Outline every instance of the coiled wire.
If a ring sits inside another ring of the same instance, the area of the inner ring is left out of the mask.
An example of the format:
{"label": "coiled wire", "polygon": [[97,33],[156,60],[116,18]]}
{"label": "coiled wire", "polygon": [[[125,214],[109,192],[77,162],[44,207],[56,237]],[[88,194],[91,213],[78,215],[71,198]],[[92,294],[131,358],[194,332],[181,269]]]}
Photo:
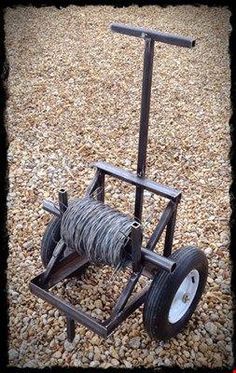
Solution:
{"label": "coiled wire", "polygon": [[134,220],[128,216],[116,210],[105,204],[90,197],[84,197],[86,198],[71,200],[68,206],[62,217],[61,224],[61,236],[67,246],[75,250],[81,255],[85,255],[92,262],[96,264],[103,264],[115,266],[126,265],[128,260],[127,245]]}

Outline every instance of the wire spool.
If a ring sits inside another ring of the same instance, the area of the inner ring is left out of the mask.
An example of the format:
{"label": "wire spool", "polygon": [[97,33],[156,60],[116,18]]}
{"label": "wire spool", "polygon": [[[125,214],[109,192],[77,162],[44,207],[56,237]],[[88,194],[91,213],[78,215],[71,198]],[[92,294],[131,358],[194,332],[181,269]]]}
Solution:
{"label": "wire spool", "polygon": [[81,255],[85,255],[92,263],[116,266],[120,265],[124,267],[130,258],[129,239],[134,219],[122,213],[99,201],[93,199],[89,197],[84,197],[86,198],[71,200],[67,209],[62,216],[61,225],[61,236],[67,246],[75,250]]}

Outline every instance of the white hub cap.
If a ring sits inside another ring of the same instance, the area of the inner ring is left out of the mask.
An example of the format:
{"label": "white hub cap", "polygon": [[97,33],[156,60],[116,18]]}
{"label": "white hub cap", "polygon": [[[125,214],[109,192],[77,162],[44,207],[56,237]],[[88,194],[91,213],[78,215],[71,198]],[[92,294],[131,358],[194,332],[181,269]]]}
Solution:
{"label": "white hub cap", "polygon": [[189,308],[194,298],[198,288],[199,282],[199,272],[195,269],[194,269],[187,275],[180,285],[177,291],[173,300],[170,308],[168,317],[168,321],[173,324],[180,320],[182,318]]}

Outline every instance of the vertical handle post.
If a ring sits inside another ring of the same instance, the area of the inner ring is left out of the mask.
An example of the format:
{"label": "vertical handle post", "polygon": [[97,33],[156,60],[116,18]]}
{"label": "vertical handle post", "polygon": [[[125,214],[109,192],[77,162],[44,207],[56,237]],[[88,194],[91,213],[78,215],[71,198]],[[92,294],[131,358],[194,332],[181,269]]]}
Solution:
{"label": "vertical handle post", "polygon": [[[148,135],[148,128],[150,105],[151,92],[152,76],[153,67],[154,47],[154,40],[146,35],[144,34],[143,36],[145,40],[144,62],[143,69],[142,95],[141,102],[140,126],[139,135],[138,155],[137,170],[137,175],[141,178],[145,176],[146,166],[147,145]],[[143,198],[143,188],[139,186],[136,187],[135,204],[135,209],[134,216],[140,223],[142,218]]]}

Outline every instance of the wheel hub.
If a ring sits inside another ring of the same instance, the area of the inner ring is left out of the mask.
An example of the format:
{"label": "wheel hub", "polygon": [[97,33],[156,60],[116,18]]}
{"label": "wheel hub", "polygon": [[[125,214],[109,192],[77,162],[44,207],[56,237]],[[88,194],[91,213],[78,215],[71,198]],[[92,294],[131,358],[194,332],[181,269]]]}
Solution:
{"label": "wheel hub", "polygon": [[182,300],[185,304],[186,303],[190,301],[190,297],[189,294],[185,293],[182,298]]}
{"label": "wheel hub", "polygon": [[185,314],[188,310],[196,294],[198,288],[199,282],[199,277],[200,279],[199,272],[195,269],[191,271],[190,271],[188,275],[184,278],[177,290],[171,304],[168,316],[168,321],[173,324],[179,321]]}

